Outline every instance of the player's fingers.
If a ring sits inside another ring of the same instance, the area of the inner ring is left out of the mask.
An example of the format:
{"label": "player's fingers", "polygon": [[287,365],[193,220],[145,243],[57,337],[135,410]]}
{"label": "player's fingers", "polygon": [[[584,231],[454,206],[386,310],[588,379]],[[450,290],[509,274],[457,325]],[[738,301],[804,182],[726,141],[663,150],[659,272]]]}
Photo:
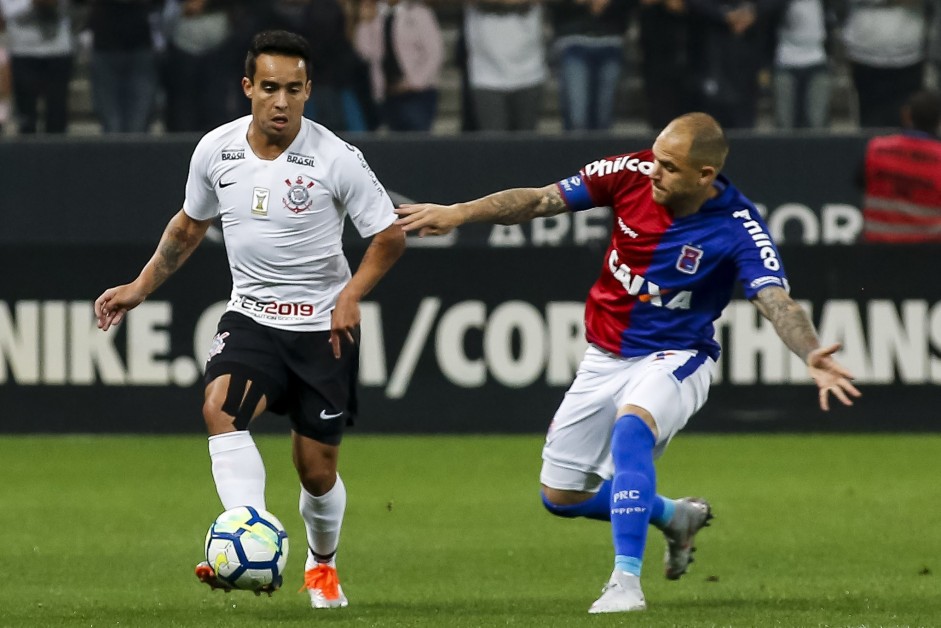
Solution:
{"label": "player's fingers", "polygon": [[840,384],[841,389],[850,395],[857,398],[861,397],[862,393],[849,381],[841,381]]}
{"label": "player's fingers", "polygon": [[395,210],[399,217],[396,221],[396,224],[403,225],[410,225],[420,220],[425,216],[425,212],[418,206],[405,206]]}
{"label": "player's fingers", "polygon": [[118,325],[123,319],[127,311],[127,310],[122,309],[113,313],[112,318],[109,325]]}
{"label": "player's fingers", "polygon": [[331,330],[329,342],[332,348],[333,354],[336,359],[340,359],[341,355],[340,339],[336,330]]}
{"label": "player's fingers", "polygon": [[833,387],[832,391],[835,397],[844,405],[848,406],[852,406],[853,402],[842,388],[838,387]]}
{"label": "player's fingers", "polygon": [[410,215],[408,216],[402,217],[396,220],[396,224],[400,226],[406,232],[412,231],[421,228],[421,223],[419,217],[415,215]]}
{"label": "player's fingers", "polygon": [[108,314],[103,318],[103,322],[99,326],[102,331],[107,331],[111,328],[114,323],[113,318],[114,320],[114,314]]}
{"label": "player's fingers", "polygon": [[113,296],[110,289],[100,295],[96,300],[94,304],[95,315],[98,317],[104,316],[109,308],[109,305]]}
{"label": "player's fingers", "polygon": [[825,358],[831,356],[842,348],[842,343],[834,343],[823,347],[819,347],[813,352],[817,357],[821,358]]}
{"label": "player's fingers", "polygon": [[827,412],[829,409],[829,388],[823,388],[819,390],[819,404],[822,410]]}
{"label": "player's fingers", "polygon": [[355,343],[355,339],[352,333],[349,329],[344,329],[344,333],[348,342],[352,345],[356,344]]}

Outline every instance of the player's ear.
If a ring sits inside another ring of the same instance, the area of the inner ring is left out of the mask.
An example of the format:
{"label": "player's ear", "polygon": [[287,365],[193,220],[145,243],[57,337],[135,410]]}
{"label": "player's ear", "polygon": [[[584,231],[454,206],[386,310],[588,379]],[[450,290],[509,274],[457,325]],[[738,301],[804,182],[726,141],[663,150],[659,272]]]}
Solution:
{"label": "player's ear", "polygon": [[309,78],[305,85],[305,101],[309,99],[311,92],[312,86],[312,82]]}
{"label": "player's ear", "polygon": [[251,80],[247,77],[243,77],[241,83],[243,90],[245,96],[250,99],[252,98],[253,88],[253,84]]}
{"label": "player's ear", "polygon": [[700,168],[700,184],[704,185],[711,185],[718,173],[717,169],[714,167],[709,165],[705,165]]}

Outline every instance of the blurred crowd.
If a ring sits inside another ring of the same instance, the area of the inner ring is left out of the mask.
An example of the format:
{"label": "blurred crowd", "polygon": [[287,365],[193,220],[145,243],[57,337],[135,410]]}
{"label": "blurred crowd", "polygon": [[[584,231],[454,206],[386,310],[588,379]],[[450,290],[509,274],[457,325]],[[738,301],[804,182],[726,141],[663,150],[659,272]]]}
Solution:
{"label": "blurred crowd", "polygon": [[[555,81],[563,130],[611,129],[622,109],[626,74],[636,72],[644,102],[635,107],[654,130],[682,112],[697,110],[711,113],[727,128],[755,128],[761,94],[770,94],[777,128],[828,128],[836,66],[850,75],[856,100],[851,107],[860,127],[895,127],[906,98],[923,87],[936,86],[941,76],[941,0],[0,0],[0,128],[10,124],[18,134],[65,132],[69,127],[70,86],[77,64],[86,64],[94,114],[104,133],[146,132],[158,127],[168,132],[202,132],[249,111],[240,86],[245,51],[252,34],[265,28],[283,28],[303,34],[312,44],[312,94],[305,114],[337,131],[428,131],[435,128],[443,73],[453,69],[461,84],[461,130],[523,131],[536,129],[546,105],[548,81]],[[442,24],[457,31],[457,37],[444,38]]]}

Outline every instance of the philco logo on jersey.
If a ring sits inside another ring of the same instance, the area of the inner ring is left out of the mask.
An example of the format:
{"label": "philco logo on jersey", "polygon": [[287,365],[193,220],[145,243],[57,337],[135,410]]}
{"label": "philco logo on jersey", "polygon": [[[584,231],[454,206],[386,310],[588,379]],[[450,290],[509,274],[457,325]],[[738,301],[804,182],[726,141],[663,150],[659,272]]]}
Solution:
{"label": "philco logo on jersey", "polygon": [[293,183],[290,179],[286,179],[285,183],[289,186],[289,190],[283,199],[284,206],[294,213],[300,213],[309,208],[312,203],[309,190],[315,185],[314,181],[298,175]]}
{"label": "philco logo on jersey", "polygon": [[604,159],[598,160],[587,165],[584,170],[586,175],[591,176],[597,175],[599,177],[626,169],[633,172],[637,172],[649,176],[653,170],[654,164],[648,161],[642,161],[636,157],[628,156],[623,156],[611,161]]}
{"label": "philco logo on jersey", "polygon": [[287,157],[287,162],[293,164],[301,165],[303,166],[314,167],[315,162],[313,157],[300,154],[296,153],[289,153]]}
{"label": "philco logo on jersey", "polygon": [[701,249],[688,245],[684,245],[676,264],[677,270],[689,274],[695,274],[698,270],[703,253]]}
{"label": "philco logo on jersey", "polygon": [[612,250],[608,260],[608,267],[614,278],[622,284],[624,288],[630,295],[637,296],[640,301],[658,307],[665,307],[669,309],[690,309],[692,291],[679,291],[664,303],[664,299],[671,290],[662,289],[656,284],[647,280],[643,275],[633,273],[631,269],[627,264],[619,263],[619,257],[616,250]]}
{"label": "philco logo on jersey", "polygon": [[222,161],[243,160],[245,159],[245,153],[244,149],[223,149],[221,153]]}
{"label": "philco logo on jersey", "polygon": [[759,248],[759,253],[764,265],[767,269],[775,271],[780,270],[781,265],[772,242],[769,235],[764,231],[760,222],[751,218],[749,210],[744,209],[733,212],[732,216],[745,220],[742,225],[753,239],[755,246]]}

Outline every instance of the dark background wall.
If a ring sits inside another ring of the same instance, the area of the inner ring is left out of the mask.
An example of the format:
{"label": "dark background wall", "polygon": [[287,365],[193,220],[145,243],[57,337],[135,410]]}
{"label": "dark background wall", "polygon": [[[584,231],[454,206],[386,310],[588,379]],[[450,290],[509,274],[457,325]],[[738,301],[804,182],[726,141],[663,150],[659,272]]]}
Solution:
{"label": "dark background wall", "polygon": [[[168,218],[181,207],[190,154],[199,137],[177,138],[48,140],[40,138],[28,142],[0,141],[0,204],[5,219],[0,232],[0,242],[152,244],[158,238]],[[605,156],[648,148],[653,137],[572,138],[563,136],[487,136],[466,138],[353,138],[387,189],[407,198],[437,202],[456,202],[510,187],[541,186],[577,172],[584,164]],[[785,137],[731,136],[732,150],[725,171],[746,194],[773,214],[784,209],[791,241],[832,243],[847,230],[823,232],[822,223],[802,222],[798,218],[825,214],[832,220],[840,220],[834,210],[856,208],[860,196],[854,182],[866,142],[863,136],[806,135]],[[492,229],[473,225],[463,230],[458,239],[462,244],[486,241]]]}
{"label": "dark background wall", "polygon": [[[0,432],[201,431],[199,377],[207,346],[230,288],[224,252],[220,244],[208,241],[179,273],[112,334],[95,329],[91,303],[104,287],[129,280],[149,257],[167,219],[180,207],[189,154],[197,138],[174,140],[0,144],[3,225],[0,244]],[[799,360],[789,355],[750,303],[735,300],[717,326],[725,353],[709,404],[690,423],[691,430],[933,430],[939,427],[933,408],[941,372],[941,291],[931,278],[937,247],[872,247],[852,244],[859,226],[858,192],[854,181],[865,137],[735,138],[727,174],[766,210],[779,239],[795,297],[808,306],[825,339],[845,342],[842,360],[855,372],[865,396],[853,410],[838,409],[826,415],[817,410],[815,390]],[[587,216],[511,228],[477,226],[452,239],[417,241],[364,306],[360,430],[378,432],[455,431],[543,431],[571,379],[584,346],[581,323],[582,300],[600,269],[608,216],[601,210]],[[651,138],[573,139],[552,138],[372,140],[358,142],[378,176],[397,196],[446,202],[462,200],[510,186],[541,185],[568,175],[595,158],[645,147]],[[348,228],[350,257],[356,262],[363,246]],[[266,419],[268,429],[283,429],[283,419]]]}

